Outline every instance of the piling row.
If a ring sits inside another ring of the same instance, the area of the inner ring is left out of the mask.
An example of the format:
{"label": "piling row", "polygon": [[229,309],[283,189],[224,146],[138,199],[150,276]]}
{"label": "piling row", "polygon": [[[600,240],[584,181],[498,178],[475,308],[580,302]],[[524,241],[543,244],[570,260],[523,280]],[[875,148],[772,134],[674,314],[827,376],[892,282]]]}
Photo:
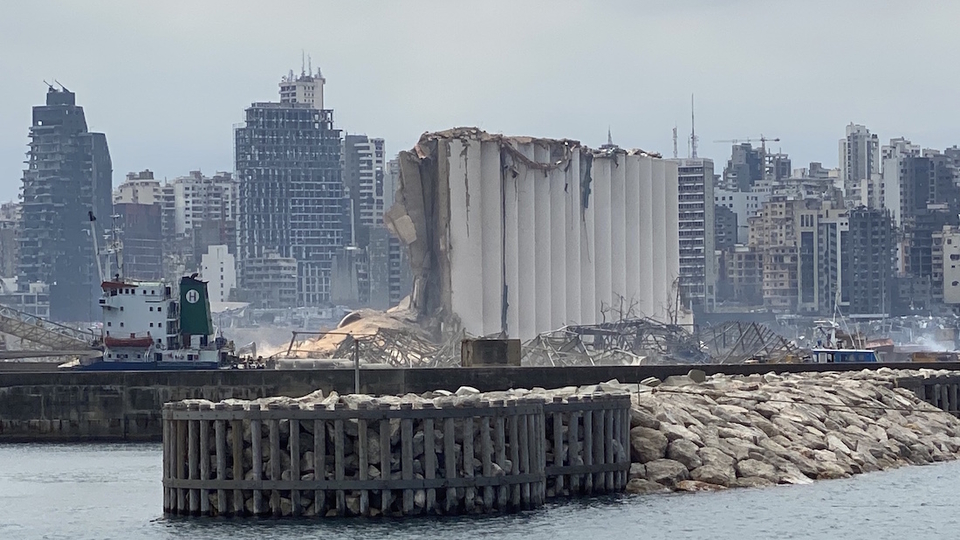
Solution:
{"label": "piling row", "polygon": [[960,416],[960,378],[955,375],[934,375],[919,377],[903,377],[897,379],[897,386],[909,388],[916,394],[918,398],[956,416]]}
{"label": "piling row", "polygon": [[170,514],[214,516],[300,516],[311,517],[503,513],[538,507],[546,497],[545,471],[546,449],[544,403],[536,399],[482,401],[465,406],[438,407],[430,401],[418,404],[359,403],[356,409],[339,402],[331,408],[321,404],[297,405],[274,403],[263,409],[257,404],[236,405],[180,402],[163,406],[163,510]]}
{"label": "piling row", "polygon": [[591,396],[554,397],[552,402],[544,405],[546,420],[546,483],[547,497],[587,495],[620,492],[626,487],[630,465],[629,431],[630,427],[630,396],[600,395],[595,398]]}

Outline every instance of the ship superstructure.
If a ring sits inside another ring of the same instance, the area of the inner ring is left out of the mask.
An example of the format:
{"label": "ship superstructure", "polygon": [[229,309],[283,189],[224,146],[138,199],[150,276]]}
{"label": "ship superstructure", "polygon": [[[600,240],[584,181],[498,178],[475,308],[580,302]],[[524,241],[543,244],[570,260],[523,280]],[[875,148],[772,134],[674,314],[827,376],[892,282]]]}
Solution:
{"label": "ship superstructure", "polygon": [[[161,369],[215,369],[225,364],[229,353],[226,340],[217,336],[212,323],[207,284],[195,275],[182,277],[176,287],[161,281],[146,281],[123,278],[122,248],[115,228],[112,241],[105,253],[116,256],[116,272],[111,279],[102,279],[99,303],[102,310],[102,357],[81,363],[83,369],[114,370]],[[90,218],[96,245],[95,218],[91,213]],[[98,249],[98,270],[103,273]]]}

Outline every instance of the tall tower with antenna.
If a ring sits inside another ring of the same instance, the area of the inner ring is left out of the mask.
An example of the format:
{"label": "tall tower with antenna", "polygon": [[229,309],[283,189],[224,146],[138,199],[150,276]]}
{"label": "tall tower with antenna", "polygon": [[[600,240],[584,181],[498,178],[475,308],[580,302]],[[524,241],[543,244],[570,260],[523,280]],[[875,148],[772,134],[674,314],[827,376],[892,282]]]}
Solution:
{"label": "tall tower with antenna", "polygon": [[288,75],[281,78],[280,86],[280,103],[306,103],[317,109],[324,109],[323,94],[325,80],[319,68],[314,74],[312,70],[312,59],[302,51],[301,66],[301,75],[295,78],[292,69]]}

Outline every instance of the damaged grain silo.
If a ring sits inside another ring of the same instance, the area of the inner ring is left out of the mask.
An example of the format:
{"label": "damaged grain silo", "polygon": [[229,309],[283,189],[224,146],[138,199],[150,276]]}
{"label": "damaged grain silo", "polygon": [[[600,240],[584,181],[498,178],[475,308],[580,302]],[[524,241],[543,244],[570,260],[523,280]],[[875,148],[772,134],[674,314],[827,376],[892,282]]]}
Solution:
{"label": "damaged grain silo", "polygon": [[394,206],[385,215],[386,223],[409,249],[414,281],[410,305],[423,317],[435,317],[448,325],[459,325],[471,335],[503,334],[524,340],[568,324],[591,324],[627,317],[649,317],[663,321],[675,321],[678,307],[675,281],[679,273],[677,165],[640,150],[628,151],[609,145],[595,151],[575,141],[494,135],[472,127],[425,134],[412,150],[400,153],[400,180]]}

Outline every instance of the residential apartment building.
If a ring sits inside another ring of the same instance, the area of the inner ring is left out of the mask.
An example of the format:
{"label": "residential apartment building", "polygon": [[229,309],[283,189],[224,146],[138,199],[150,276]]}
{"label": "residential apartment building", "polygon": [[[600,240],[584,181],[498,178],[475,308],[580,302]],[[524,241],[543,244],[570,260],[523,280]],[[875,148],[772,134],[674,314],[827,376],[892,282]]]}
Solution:
{"label": "residential apartment building", "polygon": [[754,246],[742,245],[738,244],[731,249],[722,252],[721,257],[723,271],[718,293],[725,300],[732,300],[747,305],[763,305],[763,253]]}
{"label": "residential apartment building", "polygon": [[843,284],[849,291],[847,313],[852,316],[885,317],[891,313],[894,253],[893,222],[891,213],[887,210],[871,209],[862,207],[849,210],[849,230],[841,247],[844,260],[844,277]]}
{"label": "residential apartment building", "polygon": [[693,307],[710,310],[715,303],[716,271],[714,267],[715,236],[714,169],[712,160],[699,158],[673,160],[678,164],[678,192],[680,243],[680,267],[679,286],[681,299],[688,308]]}
{"label": "residential apartment building", "polygon": [[230,300],[230,295],[237,285],[237,278],[235,258],[226,245],[210,245],[201,258],[200,277],[208,283],[208,293],[211,302],[226,302]]}
{"label": "residential apartment building", "polygon": [[839,142],[839,152],[840,176],[844,192],[845,201],[848,207],[862,206],[877,207],[876,202],[882,199],[881,187],[882,183],[880,163],[881,158],[878,135],[871,133],[865,126],[851,123],[846,128],[846,134]]}
{"label": "residential apartment building", "polygon": [[21,222],[17,271],[19,287],[26,291],[31,283],[43,283],[49,285],[50,317],[58,321],[81,322],[99,320],[101,311],[97,301],[100,295],[100,284],[90,230],[89,212],[102,219],[112,215],[112,165],[105,135],[88,131],[83,108],[77,105],[74,93],[62,87],[58,89],[51,86],[46,95],[46,104],[33,108],[27,167],[23,173],[22,186]]}

